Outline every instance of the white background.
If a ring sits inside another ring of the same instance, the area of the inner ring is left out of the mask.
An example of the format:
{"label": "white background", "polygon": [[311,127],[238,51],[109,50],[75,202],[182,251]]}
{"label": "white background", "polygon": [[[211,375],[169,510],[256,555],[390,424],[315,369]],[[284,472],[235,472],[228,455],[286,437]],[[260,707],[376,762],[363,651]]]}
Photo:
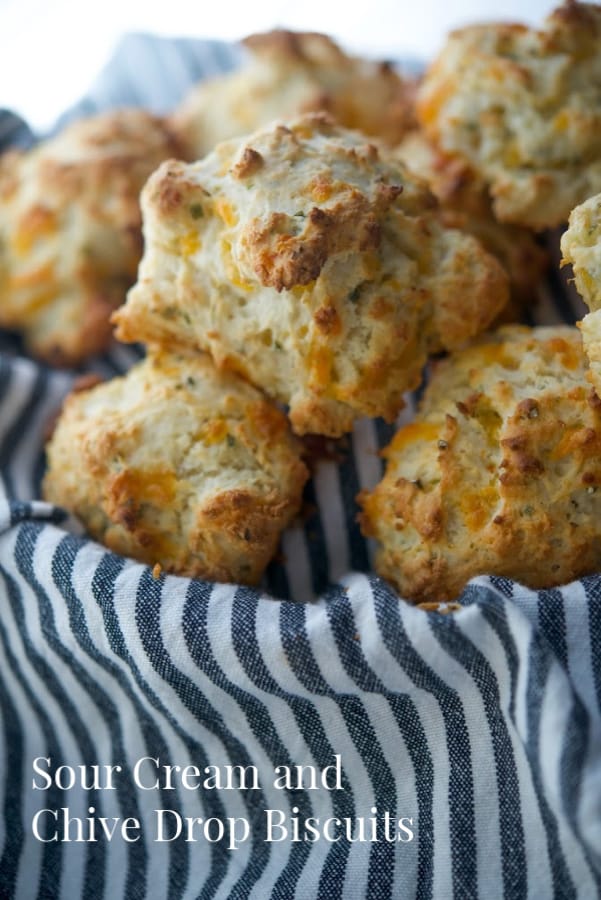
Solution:
{"label": "white background", "polygon": [[149,31],[170,36],[212,37],[234,40],[252,32],[279,26],[329,32],[346,48],[372,56],[429,58],[437,51],[449,29],[475,20],[514,19],[538,24],[554,4],[543,0],[504,0],[496,3],[485,0],[372,0],[360,3],[335,3],[324,0],[304,0],[293,4],[279,0],[161,0],[160,4],[151,0],[79,0],[0,0],[0,105],[17,111],[37,129],[48,128],[60,112],[81,97],[107,60],[120,35],[127,31]]}

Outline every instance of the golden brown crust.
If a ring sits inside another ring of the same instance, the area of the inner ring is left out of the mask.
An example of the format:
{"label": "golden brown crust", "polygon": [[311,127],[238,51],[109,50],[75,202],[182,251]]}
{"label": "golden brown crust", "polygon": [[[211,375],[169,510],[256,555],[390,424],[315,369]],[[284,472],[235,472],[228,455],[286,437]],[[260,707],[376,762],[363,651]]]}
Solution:
{"label": "golden brown crust", "polygon": [[569,327],[530,329],[516,327],[504,329],[444,362],[436,369],[416,421],[401,429],[385,452],[388,467],[384,478],[372,493],[361,495],[363,531],[381,542],[376,564],[379,573],[393,582],[403,596],[416,602],[445,601],[456,597],[470,578],[479,574],[504,575],[537,589],[561,584],[595,571],[601,566],[601,407],[589,384],[578,331]]}
{"label": "golden brown crust", "polygon": [[[485,328],[507,300],[507,280],[499,265],[472,236],[441,226],[433,196],[397,163],[380,157],[377,149],[358,134],[341,129],[321,114],[264,129],[245,141],[230,141],[194,165],[166,162],[149,180],[142,195],[146,248],[138,284],[129,292],[127,304],[115,314],[120,339],[163,343],[173,338],[210,352],[218,365],[234,369],[289,407],[294,431],[341,435],[359,415],[394,417],[403,403],[403,392],[417,386],[428,354],[458,346]],[[248,148],[262,157],[262,163],[249,180],[237,178],[236,165],[248,158]]]}
{"label": "golden brown crust", "polygon": [[469,27],[451,34],[444,49],[429,70],[418,92],[417,114],[429,138],[446,154],[462,159],[478,173],[490,187],[495,213],[500,220],[540,229],[562,225],[572,207],[601,189],[601,6],[570,1],[550,15],[540,31],[516,25],[494,24]]}
{"label": "golden brown crust", "polygon": [[245,135],[277,119],[285,119],[307,112],[327,112],[343,126],[358,129],[391,145],[397,144],[405,133],[415,124],[414,109],[415,82],[399,76],[389,64],[349,57],[325,34],[276,30],[250,36],[243,41],[252,56],[240,70],[196,86],[172,117],[174,127],[183,140],[189,160],[200,159],[222,141]]}
{"label": "golden brown crust", "polygon": [[[331,256],[341,252],[360,252],[379,249],[381,238],[380,221],[402,190],[401,185],[382,185],[377,185],[375,198],[367,198],[357,192],[324,210],[316,206],[312,207],[306,216],[306,225],[300,235],[290,235],[288,215],[281,213],[272,213],[265,222],[252,222],[245,238],[252,267],[262,285],[275,288],[279,292],[284,289],[307,285],[319,277],[326,262]],[[312,185],[312,191],[319,191],[321,186]]]}
{"label": "golden brown crust", "polygon": [[233,375],[217,372],[206,355],[174,350],[154,352],[124,377],[73,394],[67,399],[48,448],[48,469],[44,482],[44,497],[78,515],[91,535],[116,551],[177,574],[238,583],[256,583],[276,549],[280,533],[297,513],[307,472],[283,414],[263,399],[259,392]]}
{"label": "golden brown crust", "polygon": [[122,301],[135,276],[142,249],[139,191],[149,174],[165,158],[178,153],[179,146],[162,120],[140,110],[120,110],[77,122],[25,154],[8,153],[0,162],[0,261],[0,325],[22,332],[29,351],[56,365],[74,365],[106,347],[111,337],[110,314]]}

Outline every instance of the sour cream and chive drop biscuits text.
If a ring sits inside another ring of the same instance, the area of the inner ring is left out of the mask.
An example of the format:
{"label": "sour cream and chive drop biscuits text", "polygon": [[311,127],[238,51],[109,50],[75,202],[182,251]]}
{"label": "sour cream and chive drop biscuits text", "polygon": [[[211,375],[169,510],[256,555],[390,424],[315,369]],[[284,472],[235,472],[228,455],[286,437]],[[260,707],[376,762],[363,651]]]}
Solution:
{"label": "sour cream and chive drop biscuits text", "polygon": [[307,472],[283,413],[266,401],[258,391],[231,373],[219,373],[206,354],[175,350],[154,352],[123,377],[68,397],[48,448],[48,469],[44,483],[44,498],[69,510],[81,520],[90,534],[114,551],[180,575],[247,584],[256,583],[276,550],[280,534],[298,511]]}
{"label": "sour cream and chive drop biscuits text", "polygon": [[587,379],[587,367],[577,329],[566,327],[529,329],[513,325],[450,357],[436,368],[415,422],[400,429],[385,452],[387,473],[373,492],[361,495],[363,531],[380,542],[375,569],[396,586],[401,595],[416,602],[455,599],[470,578],[479,574],[502,575],[539,590],[564,583],[601,569],[601,402]]}
{"label": "sour cream and chive drop biscuits text", "polygon": [[243,42],[251,57],[237,71],[201,83],[194,88],[172,117],[172,124],[182,139],[189,159],[199,159],[222,141],[244,136],[277,119],[288,118],[307,112],[327,112],[343,126],[360,130],[389,144],[396,144],[415,123],[414,112],[415,83],[399,76],[389,65],[348,56],[325,34],[277,31],[252,35]]}
{"label": "sour cream and chive drop biscuits text", "polygon": [[10,152],[0,158],[0,326],[22,332],[28,351],[53,364],[74,365],[106,347],[111,337],[110,313],[125,300],[126,291],[135,279],[142,248],[139,194],[146,179],[162,160],[179,154],[179,146],[161,120],[140,110],[130,109],[99,115],[66,127],[59,135],[24,153]]}
{"label": "sour cream and chive drop biscuits text", "polygon": [[288,404],[293,430],[338,436],[351,429],[354,418],[363,415],[393,418],[403,404],[403,392],[417,386],[427,355],[456,347],[483,330],[508,300],[507,279],[499,263],[471,236],[441,226],[434,197],[399,164],[386,160],[360,134],[339,128],[323,116],[307,116],[287,126],[275,124],[245,140],[224,143],[203,160],[191,165],[168,161],[150,178],[142,194],[145,248],[137,285],[129,292],[127,304],[115,314],[119,339],[162,344],[175,340],[209,351],[219,366],[234,369],[278,401]]}
{"label": "sour cream and chive drop biscuits text", "polygon": [[417,114],[427,135],[442,151],[466,161],[489,184],[496,215],[500,220],[542,229],[564,223],[573,207],[601,189],[601,6],[568,1],[549,16],[540,31],[520,25],[494,24],[468,27],[452,33],[440,55],[429,70],[418,93]]}

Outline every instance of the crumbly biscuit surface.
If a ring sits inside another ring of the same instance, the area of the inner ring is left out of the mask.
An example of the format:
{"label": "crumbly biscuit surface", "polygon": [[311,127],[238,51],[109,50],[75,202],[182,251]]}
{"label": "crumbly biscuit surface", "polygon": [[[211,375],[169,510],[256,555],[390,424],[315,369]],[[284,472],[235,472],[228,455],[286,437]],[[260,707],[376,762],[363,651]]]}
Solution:
{"label": "crumbly biscuit surface", "polygon": [[259,392],[232,374],[217,372],[207,355],[174,350],[154,352],[125,376],[85,391],[72,394],[67,400],[48,447],[48,469],[44,483],[44,497],[78,515],[90,534],[116,552],[159,566],[166,572],[221,581],[256,583],[276,549],[280,533],[298,511],[307,472],[283,414],[265,400]]}
{"label": "crumbly biscuit surface", "polygon": [[567,220],[571,208],[601,189],[601,6],[568,1],[550,15],[540,31],[519,25],[495,24],[468,27],[452,33],[439,57],[430,68],[419,90],[417,114],[428,135],[441,150],[467,161],[490,186],[496,215],[502,220],[541,229],[558,225]]}
{"label": "crumbly biscuit surface", "polygon": [[403,596],[417,602],[455,599],[469,578],[482,573],[506,576],[538,589],[564,583],[601,568],[601,402],[587,379],[587,368],[577,329],[565,327],[529,329],[513,325],[442,362],[435,371],[415,421],[401,429],[386,450],[387,473],[373,492],[362,496],[364,531],[381,542],[375,566],[381,575],[391,580]]}
{"label": "crumbly biscuit surface", "polygon": [[199,159],[222,141],[247,134],[276,119],[289,118],[302,113],[323,111],[328,113],[344,126],[357,129],[395,145],[414,123],[414,83],[399,76],[389,65],[347,56],[330,38],[323,34],[277,30],[250,36],[243,42],[252,55],[239,70],[201,83],[193,89],[172,117],[174,127],[181,136],[190,159]]}
{"label": "crumbly biscuit surface", "polygon": [[139,192],[147,177],[162,160],[178,154],[178,145],[161,120],[141,110],[129,109],[103,114],[69,125],[59,135],[24,153],[10,152],[0,159],[0,325],[23,333],[29,352],[50,362],[64,365],[75,364],[105,347],[111,337],[110,314],[122,301],[135,276],[142,249]]}
{"label": "crumbly biscuit surface", "polygon": [[228,142],[197,164],[166,163],[149,179],[142,196],[146,247],[138,282],[115,317],[120,339],[162,343],[174,339],[208,350],[220,366],[235,369],[276,399],[289,405],[292,424],[297,433],[314,432],[336,436],[348,431],[357,415],[393,417],[402,405],[403,392],[418,385],[427,354],[458,346],[485,328],[507,300],[507,279],[501,267],[472,236],[441,226],[433,197],[398,164],[384,160],[360,134],[341,129],[323,116],[306,116],[288,125],[274,125],[243,141]]}

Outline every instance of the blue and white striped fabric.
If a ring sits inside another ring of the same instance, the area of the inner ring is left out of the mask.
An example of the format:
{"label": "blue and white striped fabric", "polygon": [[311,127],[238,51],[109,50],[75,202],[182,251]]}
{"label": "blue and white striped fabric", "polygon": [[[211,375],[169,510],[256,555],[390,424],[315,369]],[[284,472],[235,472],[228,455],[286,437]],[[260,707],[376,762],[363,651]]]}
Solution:
{"label": "blue and white striped fabric", "polygon": [[[0,898],[144,898],[358,898],[507,898],[591,898],[601,897],[601,576],[536,594],[504,579],[480,577],[469,584],[457,615],[429,613],[400,602],[389,586],[369,573],[371,548],[359,534],[353,497],[380,478],[377,448],[389,439],[390,429],[378,422],[358,422],[342,463],[321,462],[306,497],[314,512],[304,526],[286,532],[281,562],[270,567],[263,592],[166,576],[156,580],[148,568],[109,553],[81,535],[59,510],[38,501],[45,429],[74,378],[12,355],[9,343],[0,359],[0,581],[0,809]],[[191,81],[235,63],[232,49],[215,43],[126,37],[108,68],[75,115],[126,102],[167,109]],[[149,756],[163,766],[255,766],[258,780],[244,789],[190,789],[175,772],[172,787],[153,773],[154,763],[143,763],[136,781],[136,762]],[[297,790],[274,787],[277,766],[328,767],[341,760],[341,787]],[[118,765],[112,790],[91,785],[70,787],[66,768],[58,782],[33,771],[33,761],[48,758],[51,775],[58,766]],[[572,319],[581,312],[553,273],[536,313],[537,321]],[[176,815],[213,821],[171,841],[156,841],[158,817],[173,825]],[[94,366],[107,376],[128,367],[136,352],[117,347]],[[70,840],[40,841],[32,831],[39,810],[39,837],[52,838],[56,816],[71,816]],[[293,821],[319,820],[319,839],[294,839]],[[381,825],[385,813],[411,829],[388,841]],[[268,841],[267,811],[288,828],[287,839]],[[121,820],[138,819],[137,841],[121,838]],[[101,836],[100,816],[118,828],[113,840]],[[355,824],[351,841],[343,837],[347,819]],[[90,818],[100,839],[91,840]]]}

